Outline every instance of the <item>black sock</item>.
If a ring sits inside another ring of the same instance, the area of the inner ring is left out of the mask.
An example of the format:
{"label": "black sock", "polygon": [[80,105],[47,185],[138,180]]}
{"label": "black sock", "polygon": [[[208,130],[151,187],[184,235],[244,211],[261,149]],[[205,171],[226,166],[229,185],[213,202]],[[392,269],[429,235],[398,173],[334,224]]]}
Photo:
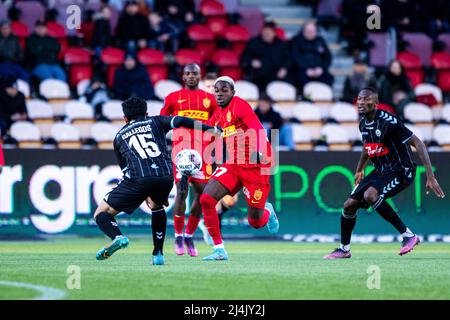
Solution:
{"label": "black sock", "polygon": [[167,216],[164,208],[163,208],[152,211],[152,229],[154,249],[153,250],[153,255],[157,255],[159,251],[163,255],[163,247],[166,231],[167,220]]}
{"label": "black sock", "polygon": [[381,216],[387,221],[393,225],[398,231],[401,234],[405,232],[406,232],[407,228],[403,222],[398,215],[389,204],[380,197],[372,206],[373,209]]}
{"label": "black sock", "polygon": [[122,234],[114,217],[106,212],[101,212],[101,213],[97,215],[95,220],[101,231],[102,231],[109,237],[113,240],[115,237]]}
{"label": "black sock", "polygon": [[356,214],[357,213],[353,214],[342,212],[341,219],[341,244],[346,245],[350,244],[351,236],[356,223]]}

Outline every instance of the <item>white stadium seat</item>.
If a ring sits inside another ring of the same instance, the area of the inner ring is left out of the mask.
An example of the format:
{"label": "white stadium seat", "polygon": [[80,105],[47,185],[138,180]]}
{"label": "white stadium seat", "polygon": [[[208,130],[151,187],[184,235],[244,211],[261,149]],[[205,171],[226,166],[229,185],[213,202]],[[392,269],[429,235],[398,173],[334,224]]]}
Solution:
{"label": "white stadium seat", "polygon": [[443,150],[450,151],[450,125],[442,124],[437,126],[436,126],[433,131],[433,140],[435,140],[441,146]]}
{"label": "white stadium seat", "polygon": [[89,79],[84,79],[79,82],[78,81],[77,88],[77,92],[78,96],[80,96],[84,95],[85,92],[90,83],[91,80]]}
{"label": "white stadium seat", "polygon": [[360,140],[360,135],[358,125],[359,127],[359,115],[357,110],[355,106],[351,104],[343,102],[337,102],[332,106],[330,110],[329,117],[335,120],[340,123],[342,127],[346,130],[350,140],[353,141]]}
{"label": "white stadium seat", "polygon": [[409,130],[413,132],[413,134],[417,136],[420,140],[425,141],[427,142],[431,140],[432,137],[430,136],[426,136],[421,128],[415,125],[411,124],[405,124],[405,125]]}
{"label": "white stadium seat", "polygon": [[443,99],[443,95],[441,89],[435,85],[430,83],[422,83],[420,84],[419,84],[414,88],[414,92],[416,96],[420,95],[431,94],[433,95],[438,103],[442,103]]}
{"label": "white stadium seat", "polygon": [[56,79],[46,79],[41,82],[39,86],[39,91],[41,95],[48,99],[69,99],[70,97],[70,91],[69,86],[66,82]]}
{"label": "white stadium seat", "polygon": [[279,113],[283,119],[290,119],[292,116],[293,118],[293,111],[295,107],[295,105],[276,104],[273,104],[272,106],[273,110]]}
{"label": "white stadium seat", "polygon": [[25,98],[29,98],[30,96],[30,88],[29,84],[25,81],[21,79],[17,79],[17,82],[18,90],[24,94]]}
{"label": "white stadium seat", "polygon": [[51,128],[51,137],[57,141],[59,148],[80,148],[81,144],[80,141],[80,137],[79,130],[74,126],[67,123],[59,122],[54,124]]}
{"label": "white stadium seat", "polygon": [[51,126],[54,122],[54,114],[53,109],[50,104],[43,100],[34,99],[26,100],[26,105],[28,116],[32,120],[34,124],[38,126],[42,137],[47,139],[50,135],[50,130]]}
{"label": "white stadium seat", "polygon": [[169,94],[182,88],[182,85],[175,81],[171,80],[159,80],[154,86],[155,94],[159,99],[164,100]]}
{"label": "white stadium seat", "polygon": [[308,128],[311,133],[312,139],[316,140],[320,138],[320,132],[322,125],[322,116],[318,106],[308,102],[300,102],[295,105],[292,112],[292,116],[300,121],[302,125]]}
{"label": "white stadium seat", "polygon": [[405,106],[404,111],[404,117],[411,122],[423,132],[424,137],[431,137],[434,125],[433,124],[433,115],[430,107],[426,105],[419,103],[410,103]]}
{"label": "white stadium seat", "polygon": [[296,99],[296,87],[291,84],[287,82],[281,81],[272,81],[267,85],[266,90],[267,94],[275,101],[295,101]]}
{"label": "white stadium seat", "polygon": [[321,134],[326,140],[329,146],[329,150],[350,150],[351,146],[349,142],[349,137],[346,130],[342,126],[338,124],[327,124],[322,127]]}
{"label": "white stadium seat", "polygon": [[34,124],[30,122],[24,121],[19,121],[12,124],[10,129],[10,133],[12,137],[18,141],[19,147],[24,148],[37,148],[41,147],[41,137],[39,127]]}
{"label": "white stadium seat", "polygon": [[118,100],[111,100],[103,104],[102,108],[102,112],[104,116],[111,120],[114,124],[118,125],[123,126],[125,123],[123,119],[122,101]]}
{"label": "white stadium seat", "polygon": [[91,129],[94,122],[94,112],[93,107],[89,104],[74,100],[69,102],[65,106],[65,113],[67,117],[71,122],[75,126],[78,128],[81,138],[85,139],[90,137]]}
{"label": "white stadium seat", "polygon": [[235,82],[235,89],[236,95],[247,101],[257,101],[259,97],[259,91],[257,86],[251,82],[244,80],[239,80]]}
{"label": "white stadium seat", "polygon": [[296,145],[296,150],[311,150],[312,148],[312,138],[310,130],[305,126],[298,124],[293,123],[295,124],[292,124],[292,132],[293,140]]}
{"label": "white stadium seat", "polygon": [[113,149],[113,141],[118,131],[116,126],[110,123],[106,122],[97,122],[92,126],[91,131],[91,137],[97,142],[99,149]]}
{"label": "white stadium seat", "polygon": [[156,100],[149,100],[151,101],[147,101],[147,111],[149,116],[155,116],[160,114],[160,112],[164,105],[164,103],[160,101]]}
{"label": "white stadium seat", "polygon": [[441,118],[449,123],[450,123],[450,104],[446,104],[443,108],[442,110],[441,117]]}
{"label": "white stadium seat", "polygon": [[307,82],[303,89],[303,96],[306,98],[315,102],[328,102],[333,101],[333,93],[332,88],[328,85],[324,83],[315,81]]}

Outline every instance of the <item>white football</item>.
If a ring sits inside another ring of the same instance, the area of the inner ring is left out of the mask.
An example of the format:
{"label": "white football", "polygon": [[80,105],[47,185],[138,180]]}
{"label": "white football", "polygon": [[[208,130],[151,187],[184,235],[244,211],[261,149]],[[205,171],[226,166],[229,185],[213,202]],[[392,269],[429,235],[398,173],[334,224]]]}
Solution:
{"label": "white football", "polygon": [[186,149],[181,151],[176,155],[175,162],[176,167],[178,172],[182,174],[192,176],[199,172],[202,166],[202,158],[200,154],[196,150],[190,149]]}

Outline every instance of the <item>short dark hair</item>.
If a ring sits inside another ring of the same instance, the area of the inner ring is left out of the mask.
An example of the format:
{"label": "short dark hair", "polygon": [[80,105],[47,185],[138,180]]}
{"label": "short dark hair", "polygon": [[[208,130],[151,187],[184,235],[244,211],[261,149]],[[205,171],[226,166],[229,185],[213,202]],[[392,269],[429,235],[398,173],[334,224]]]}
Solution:
{"label": "short dark hair", "polygon": [[217,73],[211,72],[209,73],[207,73],[204,78],[204,80],[214,80],[218,78],[218,77]]}
{"label": "short dark hair", "polygon": [[371,87],[365,87],[360,91],[364,91],[363,90],[369,91],[373,94],[378,95],[377,90],[375,88]]}
{"label": "short dark hair", "polygon": [[122,107],[125,118],[126,117],[130,120],[138,118],[146,115],[147,111],[147,104],[145,100],[143,98],[139,97],[131,97],[127,99],[122,103]]}

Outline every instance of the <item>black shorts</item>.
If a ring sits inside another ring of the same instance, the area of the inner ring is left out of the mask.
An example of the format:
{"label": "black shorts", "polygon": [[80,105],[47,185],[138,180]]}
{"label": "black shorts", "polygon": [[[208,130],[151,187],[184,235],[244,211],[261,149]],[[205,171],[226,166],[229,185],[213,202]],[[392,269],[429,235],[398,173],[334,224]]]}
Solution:
{"label": "black shorts", "polygon": [[170,193],[173,186],[173,175],[160,177],[135,178],[129,179],[130,178],[125,178],[104,197],[104,201],[113,208],[118,211],[130,214],[135,210],[149,197],[151,198],[153,202],[159,205],[162,205],[167,202]]}
{"label": "black shorts", "polygon": [[361,202],[363,208],[369,208],[370,204],[364,200],[364,193],[370,186],[377,190],[379,195],[386,199],[394,196],[409,186],[414,180],[416,172],[416,168],[412,168],[401,171],[397,171],[383,174],[375,170],[361,180],[359,184],[355,186],[350,196],[350,198]]}

